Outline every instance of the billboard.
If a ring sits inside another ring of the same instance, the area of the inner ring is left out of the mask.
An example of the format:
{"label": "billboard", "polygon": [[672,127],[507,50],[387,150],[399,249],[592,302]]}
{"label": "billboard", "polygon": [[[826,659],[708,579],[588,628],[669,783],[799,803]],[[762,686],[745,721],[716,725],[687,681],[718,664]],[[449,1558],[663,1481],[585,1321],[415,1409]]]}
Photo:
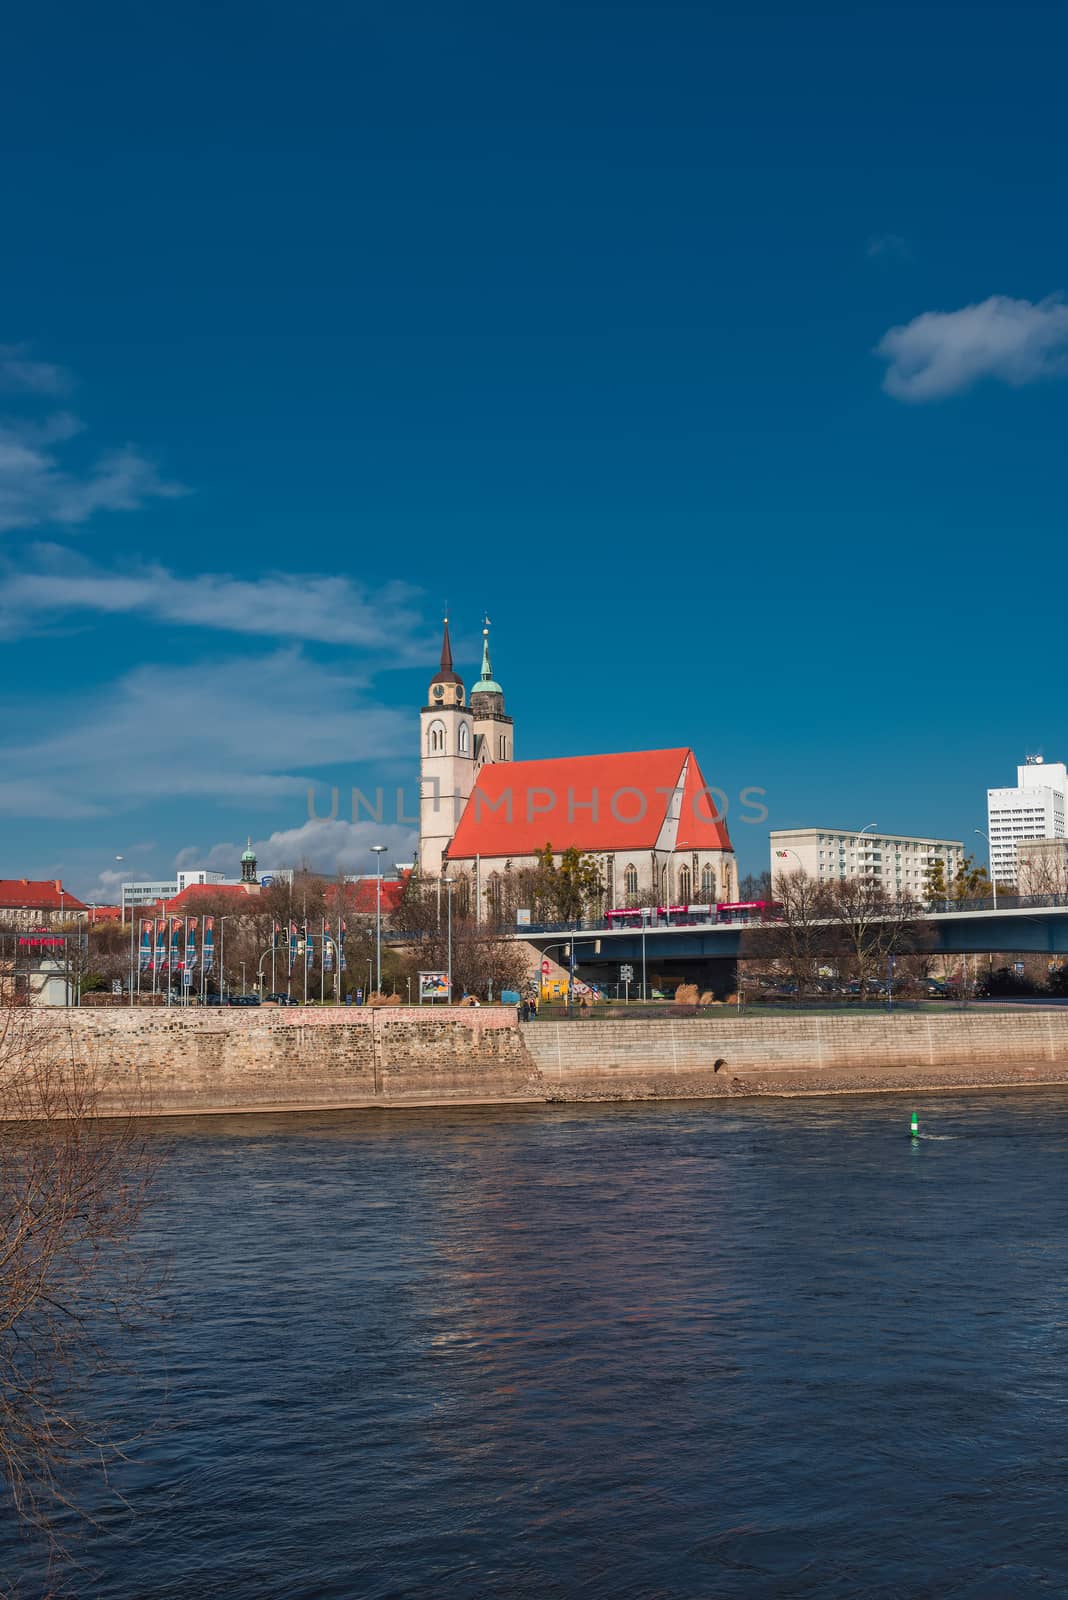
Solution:
{"label": "billboard", "polygon": [[419,991],[420,1001],[431,1000],[449,1000],[449,992],[448,975],[445,971],[419,972]]}

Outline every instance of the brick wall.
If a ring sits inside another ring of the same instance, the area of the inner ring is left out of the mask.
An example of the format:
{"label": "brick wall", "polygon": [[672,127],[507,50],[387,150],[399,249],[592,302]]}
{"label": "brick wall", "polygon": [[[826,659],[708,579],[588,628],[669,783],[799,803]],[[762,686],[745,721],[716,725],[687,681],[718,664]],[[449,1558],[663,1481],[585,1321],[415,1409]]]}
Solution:
{"label": "brick wall", "polygon": [[537,1079],[510,1006],[478,1008],[229,1009],[65,1011],[45,1013],[55,1028],[70,1029],[78,1058],[94,1063],[105,1086],[105,1108],[119,1109],[143,1098],[143,1108],[159,1113],[225,1109],[342,1107],[393,1101],[504,1100],[538,1094]]}
{"label": "brick wall", "polygon": [[70,1028],[78,1058],[96,1063],[107,1089],[103,1109],[137,1108],[161,1113],[233,1109],[299,1109],[440,1102],[669,1098],[1068,1081],[1068,1010],[800,1017],[723,1014],[714,1018],[615,1022],[541,1021],[519,1027],[511,1007],[179,1011],[59,1010],[45,1014],[59,1031]]}

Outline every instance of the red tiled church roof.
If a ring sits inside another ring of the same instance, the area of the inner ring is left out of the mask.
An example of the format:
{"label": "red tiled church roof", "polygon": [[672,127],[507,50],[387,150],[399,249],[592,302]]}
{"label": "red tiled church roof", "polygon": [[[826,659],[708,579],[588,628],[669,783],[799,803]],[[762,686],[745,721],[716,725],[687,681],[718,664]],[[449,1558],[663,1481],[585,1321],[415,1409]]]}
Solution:
{"label": "red tiled church roof", "polygon": [[711,797],[703,793],[705,781],[692,749],[674,749],[493,764],[482,767],[447,854],[450,860],[531,856],[550,841],[557,852],[572,845],[591,852],[651,850],[661,833],[671,796],[686,771],[676,849],[732,850],[725,822],[717,821]]}
{"label": "red tiled church roof", "polygon": [[70,892],[64,890],[61,880],[39,880],[16,879],[12,880],[0,880],[0,907],[11,909],[84,911],[89,908]]}

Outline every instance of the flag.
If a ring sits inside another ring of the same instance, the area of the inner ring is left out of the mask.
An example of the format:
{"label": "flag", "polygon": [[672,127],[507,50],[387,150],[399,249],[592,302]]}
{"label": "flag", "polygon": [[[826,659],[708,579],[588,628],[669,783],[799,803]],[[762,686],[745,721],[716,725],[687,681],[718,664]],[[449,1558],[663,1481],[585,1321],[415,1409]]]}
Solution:
{"label": "flag", "polygon": [[346,971],[346,963],[344,943],[347,933],[347,928],[345,922],[341,921],[339,925],[338,954],[338,959],[339,971],[343,973]]}
{"label": "flag", "polygon": [[289,964],[290,973],[297,959],[298,949],[298,930],[296,922],[292,921],[290,925]]}
{"label": "flag", "polygon": [[195,970],[197,961],[196,939],[197,917],[187,918],[186,929],[185,960],[187,969],[191,971]]}
{"label": "flag", "polygon": [[141,919],[141,934],[139,960],[140,971],[148,970],[152,963],[152,924],[150,919]]}
{"label": "flag", "polygon": [[212,973],[214,968],[214,938],[213,929],[214,917],[205,915],[203,933],[203,959],[204,965],[203,969],[206,976]]}
{"label": "flag", "polygon": [[305,942],[305,965],[306,969],[314,965],[314,938],[308,930],[307,924],[305,922],[303,930]]}
{"label": "flag", "polygon": [[282,928],[280,922],[275,921],[273,925],[273,948],[277,950],[282,945]]}
{"label": "flag", "polygon": [[171,971],[176,972],[182,970],[180,933],[182,926],[182,919],[178,917],[171,917]]}
{"label": "flag", "polygon": [[155,948],[155,968],[159,971],[165,970],[167,962],[166,941],[166,918],[156,919]]}
{"label": "flag", "polygon": [[332,936],[324,931],[322,936],[323,940],[323,949],[322,964],[324,973],[330,973],[333,969],[333,940]]}

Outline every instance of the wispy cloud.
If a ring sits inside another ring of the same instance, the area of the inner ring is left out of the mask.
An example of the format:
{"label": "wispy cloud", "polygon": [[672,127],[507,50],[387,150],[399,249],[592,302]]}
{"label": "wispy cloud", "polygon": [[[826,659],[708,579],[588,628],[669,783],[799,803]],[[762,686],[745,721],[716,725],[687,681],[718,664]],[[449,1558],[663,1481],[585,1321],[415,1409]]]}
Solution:
{"label": "wispy cloud", "polygon": [[[85,523],[98,511],[133,511],[151,500],[178,496],[187,492],[181,484],[163,479],[156,465],[132,443],[105,450],[86,461],[76,461],[62,451],[84,428],[83,421],[68,410],[57,410],[41,416],[22,414],[0,418],[0,532],[51,524],[72,527]],[[70,375],[56,364],[30,359],[22,347],[0,345],[0,390],[15,395],[24,405],[65,394],[74,386]]]}
{"label": "wispy cloud", "polygon": [[1044,378],[1068,374],[1068,308],[1055,296],[1036,302],[994,295],[984,301],[952,312],[925,312],[906,324],[888,330],[875,351],[889,363],[882,384],[889,394],[906,401],[923,402],[962,392],[984,378],[994,378],[1016,387]]}
{"label": "wispy cloud", "polygon": [[[371,846],[384,843],[388,846],[385,863],[414,860],[416,835],[412,828],[396,823],[354,822],[338,818],[310,820],[289,829],[279,830],[252,841],[261,873],[282,867],[297,867],[305,865],[314,871],[331,874],[338,871],[371,874],[375,869]],[[236,875],[245,840],[237,841],[218,843],[205,850],[197,846],[189,846],[178,852],[174,869],[200,867]]]}
{"label": "wispy cloud", "polygon": [[179,575],[159,565],[144,565],[122,571],[103,567],[59,547],[40,544],[0,571],[4,581],[0,594],[0,638],[10,638],[82,616],[138,615],[147,619],[224,632],[331,644],[379,651],[386,665],[409,665],[426,658],[428,646],[414,602],[416,591],[404,582],[391,582],[375,590],[347,577],[274,572],[247,579],[224,574]]}
{"label": "wispy cloud", "polygon": [[902,235],[891,232],[870,236],[867,241],[865,253],[869,259],[887,262],[911,262],[914,258],[912,249]]}
{"label": "wispy cloud", "polygon": [[30,358],[27,345],[0,345],[0,388],[40,395],[54,396],[68,393],[74,386],[73,376],[59,365]]}
{"label": "wispy cloud", "polygon": [[144,665],[80,704],[68,694],[40,705],[39,725],[60,730],[40,739],[18,743],[0,740],[0,815],[44,818],[86,818],[106,816],[182,797],[255,805],[284,799],[305,817],[308,784],[319,767],[362,760],[391,761],[406,754],[413,736],[407,716],[370,702],[357,673],[310,662],[296,647],[236,661],[202,661],[184,664],[180,673],[168,665]]}

